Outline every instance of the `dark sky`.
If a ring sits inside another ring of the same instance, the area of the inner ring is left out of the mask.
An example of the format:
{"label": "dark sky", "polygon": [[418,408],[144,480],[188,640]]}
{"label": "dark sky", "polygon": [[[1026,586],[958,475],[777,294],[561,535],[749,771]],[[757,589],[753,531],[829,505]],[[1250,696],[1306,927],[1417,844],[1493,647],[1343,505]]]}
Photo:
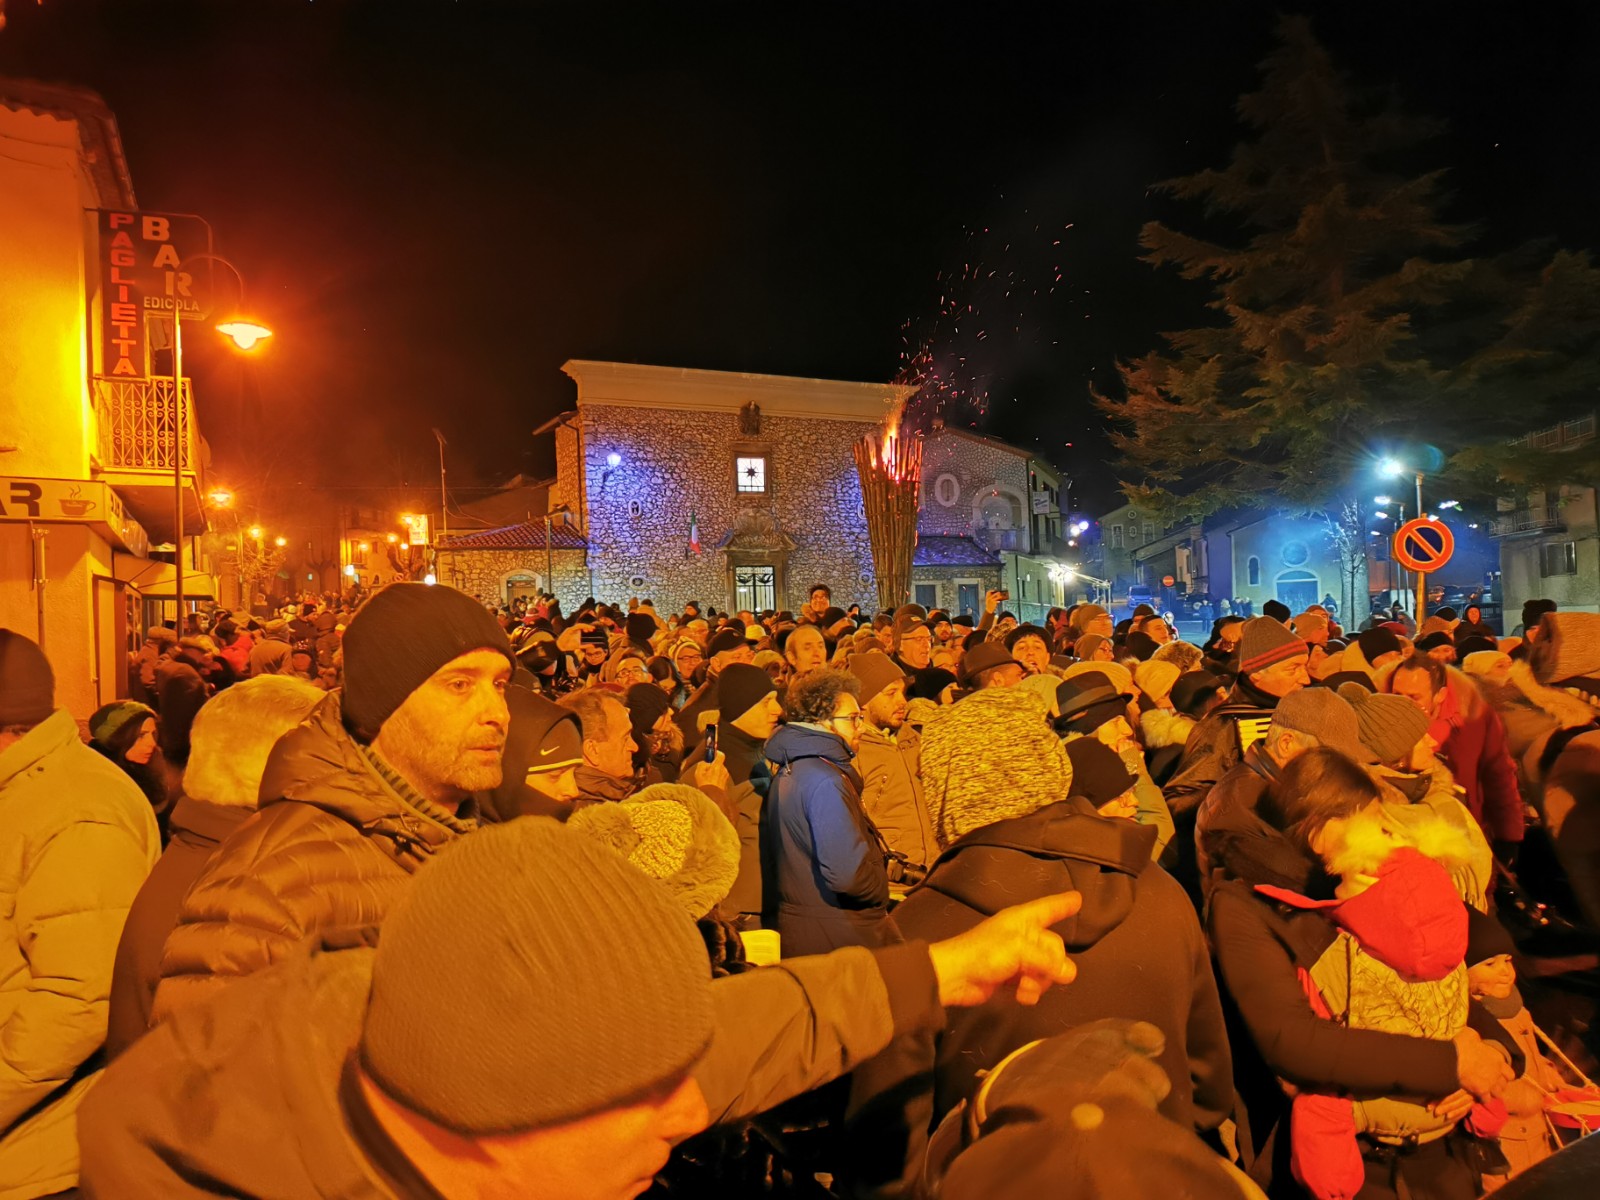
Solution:
{"label": "dark sky", "polygon": [[[9,0],[0,72],[89,85],[116,111],[142,208],[202,213],[249,280],[252,307],[277,333],[266,356],[243,367],[192,335],[190,355],[220,475],[337,485],[431,483],[435,424],[450,438],[453,484],[549,471],[548,449],[528,433],[574,398],[558,364],[570,356],[878,381],[895,375],[908,345],[927,342],[952,381],[950,416],[1038,450],[1078,476],[1091,508],[1112,490],[1086,387],[1169,329],[1200,321],[1203,294],[1137,261],[1136,231],[1152,216],[1194,228],[1199,214],[1147,193],[1151,182],[1224,161],[1238,134],[1231,103],[1254,86],[1280,4],[1050,4],[525,4],[99,0]],[[1409,109],[1447,119],[1450,129],[1415,166],[1452,168],[1457,217],[1483,222],[1493,248],[1544,235],[1573,248],[1600,245],[1600,72],[1594,69],[1600,5],[1389,4],[1311,5],[1319,35],[1358,81],[1396,87]]]}

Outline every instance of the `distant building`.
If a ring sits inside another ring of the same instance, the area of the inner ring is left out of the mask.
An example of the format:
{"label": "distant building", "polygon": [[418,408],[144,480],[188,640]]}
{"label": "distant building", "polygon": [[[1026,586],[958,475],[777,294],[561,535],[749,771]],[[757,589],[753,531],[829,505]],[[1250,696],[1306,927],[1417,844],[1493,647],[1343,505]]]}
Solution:
{"label": "distant building", "polygon": [[[1563,611],[1600,612],[1600,517],[1595,486],[1567,486],[1530,490],[1501,499],[1491,532],[1498,539],[1506,633],[1511,634],[1526,599],[1552,598]],[[1592,414],[1535,432],[1523,440],[1542,450],[1571,450],[1591,443],[1596,435],[1596,417]]]}
{"label": "distant building", "polygon": [[910,387],[576,360],[562,366],[577,385],[577,407],[541,429],[555,436],[557,475],[547,488],[547,511],[560,514],[547,554],[543,519],[456,537],[443,550],[444,569],[462,573],[466,590],[505,604],[517,587],[549,588],[569,612],[588,594],[603,599],[651,598],[665,611],[692,599],[720,610],[798,609],[816,582],[830,585],[836,605],[876,608],[875,578],[852,445],[916,390]]}
{"label": "distant building", "polygon": [[938,423],[924,435],[923,480],[918,544],[914,560],[912,599],[926,607],[980,615],[985,591],[996,586],[1011,592],[1005,607],[1024,621],[1041,621],[1051,607],[1071,602],[1074,590],[1051,574],[1078,562],[1078,550],[1067,543],[1062,508],[1063,473],[1047,461],[1018,446]]}

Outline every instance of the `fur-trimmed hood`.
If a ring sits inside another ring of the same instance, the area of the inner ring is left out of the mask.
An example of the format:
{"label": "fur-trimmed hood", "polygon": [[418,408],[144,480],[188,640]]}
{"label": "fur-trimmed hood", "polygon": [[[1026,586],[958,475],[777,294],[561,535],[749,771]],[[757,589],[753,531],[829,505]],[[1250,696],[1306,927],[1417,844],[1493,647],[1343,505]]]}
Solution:
{"label": "fur-trimmed hood", "polygon": [[568,823],[621,855],[645,874],[661,881],[693,920],[705,917],[728,895],[738,874],[740,861],[739,834],[715,803],[698,789],[679,784],[655,784],[618,803],[591,805],[573,814]]}
{"label": "fur-trimmed hood", "polygon": [[1140,730],[1145,747],[1152,750],[1174,746],[1183,747],[1196,724],[1194,719],[1168,709],[1151,709],[1140,713]]}

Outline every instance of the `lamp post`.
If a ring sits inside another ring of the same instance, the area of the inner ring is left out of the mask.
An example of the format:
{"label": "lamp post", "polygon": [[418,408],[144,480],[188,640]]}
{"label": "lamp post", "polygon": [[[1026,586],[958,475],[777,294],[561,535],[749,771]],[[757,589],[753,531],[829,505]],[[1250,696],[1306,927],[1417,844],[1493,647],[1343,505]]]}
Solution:
{"label": "lamp post", "polygon": [[[175,622],[181,636],[184,625],[184,545],[183,422],[181,306],[175,296],[172,321],[173,443],[174,522],[174,580]],[[216,328],[235,342],[239,349],[248,351],[271,333],[269,329],[256,323],[239,318],[220,323]],[[233,272],[239,285],[241,307],[244,295],[243,278],[237,267],[224,257],[211,253],[201,253],[189,257],[174,268],[175,273],[200,261],[219,262]]]}
{"label": "lamp post", "polygon": [[[1416,621],[1419,627],[1426,616],[1426,572],[1417,571],[1415,577],[1415,600],[1414,609]],[[1412,470],[1402,462],[1393,458],[1385,458],[1379,465],[1379,472],[1389,478],[1398,478]],[[1416,516],[1424,516],[1422,492],[1424,472],[1418,468],[1414,472],[1416,507]]]}

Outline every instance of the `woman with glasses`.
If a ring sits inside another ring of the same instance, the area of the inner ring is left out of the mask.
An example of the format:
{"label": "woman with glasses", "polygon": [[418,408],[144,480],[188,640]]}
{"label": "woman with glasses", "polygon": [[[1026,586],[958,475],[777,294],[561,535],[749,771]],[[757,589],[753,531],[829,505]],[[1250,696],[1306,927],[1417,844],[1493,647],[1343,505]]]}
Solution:
{"label": "woman with glasses", "polygon": [[876,946],[899,940],[887,913],[889,885],[883,844],[861,804],[862,781],[852,762],[865,719],[859,701],[860,682],[848,671],[821,667],[791,681],[785,702],[788,721],[766,741],[765,755],[776,767],[760,817],[763,890],[763,926],[779,931],[784,957],[822,953],[848,945]]}

